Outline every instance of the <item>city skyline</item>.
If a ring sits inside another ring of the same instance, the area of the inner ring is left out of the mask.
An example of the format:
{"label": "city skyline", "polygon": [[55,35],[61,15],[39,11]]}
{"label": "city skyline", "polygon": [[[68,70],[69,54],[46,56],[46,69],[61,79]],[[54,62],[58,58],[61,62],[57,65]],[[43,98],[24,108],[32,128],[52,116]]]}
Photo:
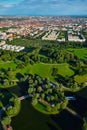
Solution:
{"label": "city skyline", "polygon": [[87,0],[14,0],[16,1],[10,0],[0,0],[0,15],[31,15],[35,16],[42,15],[49,15],[53,16],[66,15],[87,15]]}

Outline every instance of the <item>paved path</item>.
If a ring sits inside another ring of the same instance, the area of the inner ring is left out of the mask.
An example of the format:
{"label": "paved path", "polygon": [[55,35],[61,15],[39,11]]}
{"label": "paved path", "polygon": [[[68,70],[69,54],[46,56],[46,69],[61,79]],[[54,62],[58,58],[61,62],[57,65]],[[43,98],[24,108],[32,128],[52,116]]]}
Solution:
{"label": "paved path", "polygon": [[[54,63],[44,63],[42,62],[39,64],[50,65],[48,66],[52,65],[56,65],[60,66],[63,65],[64,67],[64,64]],[[65,65],[66,67],[66,64]]]}
{"label": "paved path", "polygon": [[19,97],[19,99],[20,101],[28,98],[32,96],[30,95],[26,95]]}
{"label": "paved path", "polygon": [[68,107],[66,107],[66,110],[76,117],[82,120],[83,120],[82,116],[80,115],[75,111]]}
{"label": "paved path", "polygon": [[13,62],[14,61],[9,61],[3,62],[5,61],[2,62],[1,60],[0,64],[4,64]]}

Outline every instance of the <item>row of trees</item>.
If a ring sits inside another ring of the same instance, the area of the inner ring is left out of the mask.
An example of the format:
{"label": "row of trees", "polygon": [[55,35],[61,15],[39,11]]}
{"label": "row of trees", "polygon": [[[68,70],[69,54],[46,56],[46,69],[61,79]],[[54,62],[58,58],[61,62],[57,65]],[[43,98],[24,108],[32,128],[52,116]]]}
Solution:
{"label": "row of trees", "polygon": [[77,90],[81,90],[79,89],[83,88],[87,86],[87,83],[86,82],[80,83],[76,82],[75,80],[75,76],[74,75],[70,77],[64,77],[58,74],[57,74],[55,78],[57,82],[64,84],[62,85],[64,86],[71,89],[72,91]]}
{"label": "row of trees", "polygon": [[[48,41],[48,45],[46,40],[46,42],[42,42],[44,43],[42,44],[41,45],[39,40],[37,44],[37,41],[34,45],[34,46],[33,48],[33,43],[31,44],[29,44],[29,48],[26,48],[24,52],[20,52],[18,53],[10,51],[7,51],[1,50],[0,55],[0,59],[4,61],[15,61],[17,63],[16,61],[20,61],[24,62],[24,65],[29,64],[27,63],[34,64],[36,62],[54,63],[56,62],[57,63],[70,63],[72,65],[76,65],[82,60],[78,58],[77,55],[76,55],[73,53],[66,50],[65,49],[63,46],[67,46],[67,50],[69,48],[68,46],[68,42],[67,44],[65,43],[62,44],[61,42],[61,48],[59,47],[60,45],[60,43],[57,43],[53,41],[51,42],[52,41]],[[28,43],[28,39],[24,39],[24,41],[20,39],[18,40],[24,42],[27,40]],[[78,45],[80,48],[81,44],[85,44],[84,43],[80,43],[80,45]],[[85,59],[84,60],[84,61],[82,62],[87,63]],[[15,42],[12,43],[15,43],[18,41],[16,39]],[[33,41],[35,39],[32,39],[32,43]],[[71,46],[73,43],[71,44],[70,42]],[[26,42],[25,45],[26,47]],[[76,42],[75,45],[77,44]]]}
{"label": "row of trees", "polygon": [[[25,52],[21,52],[17,53],[16,52],[8,51],[1,50],[0,55],[0,59],[4,60],[5,61],[19,60],[25,62],[23,63],[28,63],[33,64],[35,62],[44,62],[49,63],[47,62],[52,63],[56,62],[58,63],[62,63],[66,62],[75,64],[77,64],[75,63],[79,61],[79,58],[71,52],[66,51],[64,47],[64,46],[68,46],[66,47],[69,48],[71,47],[67,45],[70,43],[63,43],[64,44],[57,43],[53,41],[39,41],[41,40],[36,41],[36,42],[35,44],[35,39],[30,40],[29,42],[29,40],[25,38],[26,39],[18,39],[18,40],[16,39],[12,41],[13,42],[8,44],[18,44],[19,46],[19,43],[24,45],[25,47],[27,43],[28,47],[28,48],[25,49]],[[84,43],[80,43],[80,45],[78,42],[78,48],[79,46],[80,48],[81,44],[85,44]],[[76,45],[77,43],[71,43],[69,44],[71,45],[75,44]],[[28,42],[30,43],[30,41],[33,41],[31,42],[33,43],[28,45]],[[43,56],[38,55],[40,54],[45,55],[45,57]],[[40,51],[35,51],[35,50],[39,50]],[[34,48],[33,46],[34,44]]]}
{"label": "row of trees", "polygon": [[10,68],[9,68],[6,70],[4,69],[0,71],[0,87],[3,88],[1,87],[6,88],[10,86],[16,85],[16,80],[11,79],[14,77],[14,70]]}
{"label": "row of trees", "polygon": [[75,65],[77,65],[75,64],[79,62],[79,59],[76,55],[65,50],[61,50],[63,49],[59,50],[56,48],[54,48],[50,49],[52,48],[48,48],[44,47],[46,48],[42,48],[40,52],[41,53],[46,55],[49,59],[50,62],[50,58],[54,64],[55,62],[58,63],[66,63],[64,62],[69,63]]}

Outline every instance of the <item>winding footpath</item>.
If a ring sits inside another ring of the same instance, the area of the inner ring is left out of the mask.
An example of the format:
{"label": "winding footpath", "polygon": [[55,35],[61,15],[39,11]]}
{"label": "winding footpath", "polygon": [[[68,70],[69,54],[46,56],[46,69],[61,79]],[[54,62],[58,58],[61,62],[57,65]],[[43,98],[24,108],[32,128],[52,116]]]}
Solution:
{"label": "winding footpath", "polygon": [[66,107],[66,110],[74,116],[81,120],[83,120],[82,116],[75,111],[68,107]]}
{"label": "winding footpath", "polygon": [[20,102],[21,101],[30,97],[32,96],[30,95],[25,95],[20,97],[19,98]]}

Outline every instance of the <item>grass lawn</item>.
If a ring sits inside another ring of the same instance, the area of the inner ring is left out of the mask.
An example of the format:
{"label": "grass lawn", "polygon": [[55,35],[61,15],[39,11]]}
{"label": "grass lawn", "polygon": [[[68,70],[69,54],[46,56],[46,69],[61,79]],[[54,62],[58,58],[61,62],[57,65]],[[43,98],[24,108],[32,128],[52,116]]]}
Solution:
{"label": "grass lawn", "polygon": [[46,111],[46,105],[43,105],[43,104],[39,102],[40,103],[38,103],[34,106],[33,107],[37,110],[45,114],[51,114],[51,113]]}
{"label": "grass lawn", "polygon": [[0,71],[2,69],[6,69],[7,70],[9,68],[15,68],[16,66],[17,65],[13,63],[15,62],[9,61],[6,62],[0,61]]}
{"label": "grass lawn", "polygon": [[61,129],[56,122],[52,120],[51,116],[43,114],[34,109],[31,105],[29,100],[26,100],[22,101],[22,107],[21,111],[18,116],[13,118],[12,121],[12,125],[14,130],[61,130]]}
{"label": "grass lawn", "polygon": [[87,82],[87,74],[83,75],[79,75],[75,76],[75,81],[79,83],[82,83]]}
{"label": "grass lawn", "polygon": [[6,62],[8,63],[2,62],[4,63],[0,64],[0,68],[3,72],[3,70],[8,70],[6,69],[11,68],[15,71],[13,71],[13,75],[12,79],[15,79],[13,80],[17,79],[16,74],[19,73],[23,74],[26,73],[37,74],[43,77],[48,77],[51,81],[55,81],[54,77],[52,76],[52,72],[53,68],[58,68],[58,74],[59,74],[65,77],[68,76],[69,77],[73,75],[74,73],[74,71],[70,69],[68,64],[65,63],[61,64],[55,64],[57,65],[51,64],[47,64],[37,63],[33,65],[31,65],[29,64],[22,69],[16,69],[16,64],[13,62]]}
{"label": "grass lawn", "polygon": [[59,74],[65,77],[66,76],[70,77],[71,76],[74,74],[74,71],[70,69],[68,64],[60,64],[56,65],[48,64],[36,63],[38,64],[30,65],[30,64],[23,69],[24,70],[20,70],[20,72],[23,71],[21,72],[26,73],[37,74],[43,77],[47,77],[52,81],[54,81],[54,77],[52,76],[52,72],[53,68],[58,68],[58,74]]}
{"label": "grass lawn", "polygon": [[86,48],[74,49],[70,48],[69,50],[68,48],[68,51],[73,53],[77,55],[80,59],[87,59],[87,49]]}

